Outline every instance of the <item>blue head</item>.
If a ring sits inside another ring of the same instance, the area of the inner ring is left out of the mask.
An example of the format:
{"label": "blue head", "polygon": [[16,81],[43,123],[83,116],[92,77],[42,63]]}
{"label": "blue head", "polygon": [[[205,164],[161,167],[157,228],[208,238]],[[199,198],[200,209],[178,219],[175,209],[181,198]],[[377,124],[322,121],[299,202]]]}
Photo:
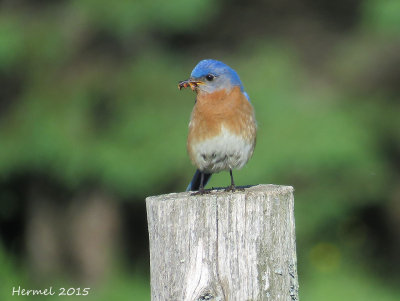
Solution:
{"label": "blue head", "polygon": [[186,87],[190,86],[193,90],[209,93],[224,89],[229,90],[236,86],[240,87],[241,91],[245,94],[243,86],[237,73],[232,68],[220,61],[210,59],[206,59],[199,62],[192,71],[190,79],[179,83],[179,88]]}

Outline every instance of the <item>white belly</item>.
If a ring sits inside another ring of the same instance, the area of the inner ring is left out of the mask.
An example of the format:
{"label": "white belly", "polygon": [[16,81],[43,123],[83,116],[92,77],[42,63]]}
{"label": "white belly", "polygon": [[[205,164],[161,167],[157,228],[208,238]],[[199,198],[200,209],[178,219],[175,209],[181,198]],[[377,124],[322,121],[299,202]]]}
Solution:
{"label": "white belly", "polygon": [[192,146],[195,163],[200,170],[209,173],[216,173],[224,170],[235,169],[240,169],[245,165],[252,155],[254,148],[254,141],[245,140],[240,136],[234,134],[222,127],[220,135],[194,144]]}

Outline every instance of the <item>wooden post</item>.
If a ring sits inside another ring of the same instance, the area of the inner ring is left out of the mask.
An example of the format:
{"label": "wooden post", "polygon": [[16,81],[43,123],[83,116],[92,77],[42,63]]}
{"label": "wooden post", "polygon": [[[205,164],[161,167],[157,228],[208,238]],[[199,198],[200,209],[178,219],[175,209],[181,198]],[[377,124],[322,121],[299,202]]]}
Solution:
{"label": "wooden post", "polygon": [[150,244],[151,286],[151,301],[201,301],[205,300],[216,301],[241,301],[260,300],[279,301],[298,300],[298,287],[295,236],[294,205],[293,188],[289,186],[258,185],[233,193],[215,189],[212,193],[199,196],[193,196],[186,192],[149,197],[146,199]]}

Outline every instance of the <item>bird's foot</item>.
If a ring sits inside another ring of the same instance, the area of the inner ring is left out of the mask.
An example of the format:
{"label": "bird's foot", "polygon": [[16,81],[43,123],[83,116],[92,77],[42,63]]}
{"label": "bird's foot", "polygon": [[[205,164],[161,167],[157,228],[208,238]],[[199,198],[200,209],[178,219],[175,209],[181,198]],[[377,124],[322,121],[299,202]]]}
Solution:
{"label": "bird's foot", "polygon": [[224,191],[227,192],[243,191],[244,191],[244,188],[237,187],[236,185],[231,185],[227,187],[226,187]]}
{"label": "bird's foot", "polygon": [[211,190],[207,190],[203,188],[201,188],[197,191],[192,193],[191,196],[202,195],[211,193]]}

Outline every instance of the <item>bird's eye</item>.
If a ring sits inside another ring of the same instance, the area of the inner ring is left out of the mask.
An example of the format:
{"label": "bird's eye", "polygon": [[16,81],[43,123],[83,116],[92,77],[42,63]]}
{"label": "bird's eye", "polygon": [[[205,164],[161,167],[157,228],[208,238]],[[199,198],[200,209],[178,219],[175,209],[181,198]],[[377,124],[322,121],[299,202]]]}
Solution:
{"label": "bird's eye", "polygon": [[209,81],[212,81],[215,77],[215,76],[211,74],[207,74],[209,75],[206,75],[206,79]]}

